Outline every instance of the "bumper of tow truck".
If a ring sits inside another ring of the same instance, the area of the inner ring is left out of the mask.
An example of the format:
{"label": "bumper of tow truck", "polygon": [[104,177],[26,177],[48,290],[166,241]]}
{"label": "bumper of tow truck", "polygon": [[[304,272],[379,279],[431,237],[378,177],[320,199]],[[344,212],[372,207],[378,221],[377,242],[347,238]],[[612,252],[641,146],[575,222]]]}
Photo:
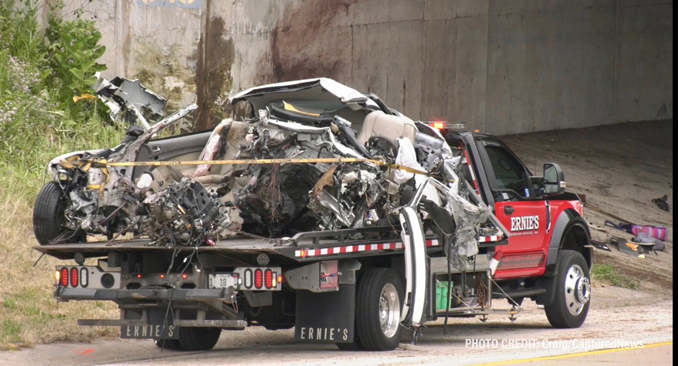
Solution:
{"label": "bumper of tow truck", "polygon": [[235,299],[235,294],[233,288],[211,289],[100,289],[74,288],[57,286],[54,294],[54,298],[60,301],[79,300],[91,300],[130,301],[151,301],[155,300],[160,302],[169,301],[222,301],[226,303],[232,303]]}

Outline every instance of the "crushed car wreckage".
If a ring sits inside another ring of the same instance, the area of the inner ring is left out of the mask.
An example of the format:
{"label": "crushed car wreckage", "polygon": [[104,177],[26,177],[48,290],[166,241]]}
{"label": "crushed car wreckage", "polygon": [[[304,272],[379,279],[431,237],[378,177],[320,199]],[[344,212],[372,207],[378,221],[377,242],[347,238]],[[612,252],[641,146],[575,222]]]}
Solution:
{"label": "crushed car wreckage", "polygon": [[[203,139],[202,149],[195,161],[195,155],[152,155],[148,145],[158,133],[196,109],[193,104],[151,125],[147,120],[163,116],[166,101],[134,81],[118,78],[110,82],[99,77],[97,94],[112,109],[111,118],[132,123],[122,144],[110,149],[74,152],[55,158],[47,165],[53,180],[43,188],[36,202],[34,224],[36,236],[41,245],[86,240],[86,235],[103,234],[112,240],[126,233],[150,237],[154,246],[191,246],[210,245],[225,237],[242,234],[286,242],[297,233],[375,227],[391,228],[387,233],[356,230],[355,235],[396,235],[403,227],[399,218],[403,207],[412,207],[431,231],[453,252],[460,269],[478,252],[478,236],[509,234],[462,176],[467,165],[463,154],[451,150],[439,131],[425,123],[414,121],[387,106],[375,95],[361,93],[326,77],[267,85],[246,90],[230,98],[231,104],[248,103],[254,113],[240,121],[225,119]],[[177,146],[194,144],[199,135],[192,134],[165,139]],[[175,166],[189,167],[179,171]]]}

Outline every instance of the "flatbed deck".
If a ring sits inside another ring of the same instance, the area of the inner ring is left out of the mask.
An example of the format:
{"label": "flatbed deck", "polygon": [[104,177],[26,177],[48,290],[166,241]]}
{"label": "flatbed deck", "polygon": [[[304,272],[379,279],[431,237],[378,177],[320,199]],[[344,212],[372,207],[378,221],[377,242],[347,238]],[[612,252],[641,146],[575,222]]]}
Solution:
{"label": "flatbed deck", "polygon": [[[198,247],[184,246],[157,246],[149,239],[142,239],[120,240],[111,242],[105,241],[82,243],[72,243],[38,246],[33,248],[40,252],[61,259],[72,259],[76,253],[80,253],[85,257],[103,257],[112,252],[173,252],[174,250],[186,252],[194,251],[228,255],[248,255],[264,253],[283,256],[301,262],[331,255],[334,260],[343,257],[368,256],[393,252],[402,252],[403,248],[399,235],[390,235],[393,239],[348,239],[359,232],[368,233],[384,232],[385,228],[367,228],[360,230],[344,230],[300,233],[291,238],[272,239],[264,238],[254,238],[240,235],[216,241],[214,246],[203,245]],[[427,241],[428,246],[434,248],[440,246],[437,240],[432,239]],[[388,231],[393,232],[389,226]]]}

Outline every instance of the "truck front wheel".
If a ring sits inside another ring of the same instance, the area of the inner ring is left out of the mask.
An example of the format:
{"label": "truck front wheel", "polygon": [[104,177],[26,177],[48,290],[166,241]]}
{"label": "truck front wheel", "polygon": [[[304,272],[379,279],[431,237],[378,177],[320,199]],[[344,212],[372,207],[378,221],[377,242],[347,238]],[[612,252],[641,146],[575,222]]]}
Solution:
{"label": "truck front wheel", "polygon": [[580,252],[569,250],[564,250],[560,252],[558,260],[558,272],[556,276],[555,293],[555,298],[553,304],[544,307],[548,319],[551,325],[555,328],[578,328],[584,323],[589,309],[591,294],[590,273],[586,261]]}
{"label": "truck front wheel", "polygon": [[356,297],[356,334],[362,347],[368,351],[383,351],[395,349],[399,343],[402,331],[400,320],[403,295],[403,286],[398,276],[393,270],[385,268],[374,268],[368,270],[359,281]]}

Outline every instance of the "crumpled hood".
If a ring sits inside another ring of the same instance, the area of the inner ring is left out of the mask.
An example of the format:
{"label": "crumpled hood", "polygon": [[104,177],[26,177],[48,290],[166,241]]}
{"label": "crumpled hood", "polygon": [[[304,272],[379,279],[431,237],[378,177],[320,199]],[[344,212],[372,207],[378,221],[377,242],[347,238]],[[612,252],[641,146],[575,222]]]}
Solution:
{"label": "crumpled hood", "polygon": [[333,102],[337,105],[355,105],[356,108],[365,107],[372,109],[379,109],[378,105],[366,96],[358,91],[328,78],[316,78],[285,82],[265,85],[252,88],[239,93],[229,98],[230,103],[233,104],[244,99],[251,103],[255,111],[263,108],[271,102],[286,100],[287,101],[311,100],[320,101]]}

